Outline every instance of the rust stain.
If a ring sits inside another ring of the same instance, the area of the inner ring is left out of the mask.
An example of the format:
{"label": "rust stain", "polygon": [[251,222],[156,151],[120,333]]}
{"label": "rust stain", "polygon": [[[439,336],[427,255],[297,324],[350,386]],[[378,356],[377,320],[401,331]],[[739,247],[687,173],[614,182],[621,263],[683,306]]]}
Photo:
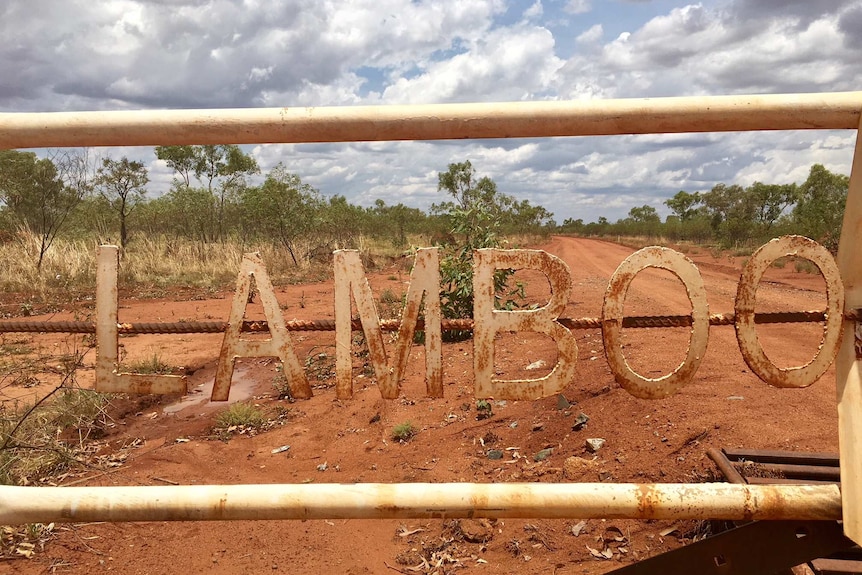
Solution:
{"label": "rust stain", "polygon": [[227,496],[225,495],[220,498],[218,502],[214,507],[214,517],[220,519],[226,517],[227,505]]}
{"label": "rust stain", "polygon": [[[364,330],[382,398],[399,397],[401,379],[410,354],[410,342],[416,329],[425,329],[426,392],[429,397],[443,397],[440,329],[474,329],[475,395],[516,400],[538,399],[557,392],[572,380],[578,347],[568,330],[601,327],[606,358],[616,380],[637,398],[656,399],[671,395],[694,377],[705,352],[709,325],[734,325],[742,355],[752,371],[769,384],[778,387],[805,387],[821,376],[835,358],[845,319],[856,320],[853,309],[843,314],[843,283],[831,255],[814,241],[798,236],[786,236],[768,242],[754,254],[740,276],[734,313],[709,316],[700,274],[692,262],[676,251],[654,246],[637,251],[619,265],[607,287],[601,318],[561,318],[572,283],[568,267],[554,256],[535,250],[477,250],[474,258],[475,320],[441,320],[439,309],[439,256],[437,248],[418,249],[401,320],[380,321],[360,262],[350,250],[336,251],[333,264],[336,274],[336,320],[290,322],[289,330],[274,299],[264,265],[258,254],[246,254],[237,279],[236,298],[243,308],[235,302],[230,321],[206,326],[206,331],[225,331],[211,400],[227,400],[236,357],[275,356],[283,360],[294,397],[310,397],[312,392],[286,332],[303,329],[336,331],[336,396],[341,399],[352,397],[350,354],[351,330]],[[175,333],[170,325],[117,323],[117,285],[118,247],[100,245],[98,254],[96,335],[99,348],[95,364],[97,390],[107,392],[148,393],[185,392],[185,381],[178,377],[119,373],[116,343],[118,332]],[[818,266],[827,284],[827,307],[826,311],[755,315],[756,291],[763,273],[775,259],[784,255],[807,258]],[[686,359],[671,373],[652,379],[632,371],[622,351],[620,332],[625,327],[692,327]],[[499,331],[530,331],[548,335],[557,342],[559,360],[547,377],[527,380],[499,380],[494,378],[494,338]],[[628,288],[638,273],[649,266],[669,270],[683,282],[693,309],[689,316],[622,317]],[[779,369],[763,354],[754,327],[756,323],[823,321],[827,324],[817,352],[806,365]],[[493,309],[493,276],[495,269],[537,269],[547,276],[552,292],[546,305],[534,310],[512,312]],[[243,315],[252,280],[258,283],[268,321],[243,321]],[[382,340],[381,331],[398,331],[395,354],[389,358]],[[241,331],[270,332],[273,339],[263,341],[239,339]],[[862,321],[854,330],[856,357],[862,360]],[[351,294],[356,297],[359,319],[350,318]],[[425,301],[425,317],[419,317]]]}
{"label": "rust stain", "polygon": [[753,519],[757,507],[756,500],[754,500],[752,495],[751,490],[746,488],[744,492],[743,513],[743,520],[749,521]]}
{"label": "rust stain", "polygon": [[[578,355],[576,340],[569,330],[557,321],[568,302],[572,284],[571,274],[567,265],[557,257],[539,250],[509,250],[484,249],[475,251],[474,262],[474,359],[475,393],[477,398],[493,397],[498,399],[519,400],[538,399],[560,392],[573,378]],[[494,337],[501,331],[528,331],[546,335],[555,341],[559,358],[550,373],[541,378],[518,380],[501,380],[494,378]],[[547,277],[551,287],[551,296],[546,304],[536,309],[512,311],[494,310],[494,272],[500,269],[533,269],[541,272]]]}
{"label": "rust stain", "polygon": [[636,488],[638,504],[637,503],[638,517],[645,519],[651,519],[657,517],[657,511],[660,507],[661,501],[659,494],[654,485],[645,484],[638,484]]}

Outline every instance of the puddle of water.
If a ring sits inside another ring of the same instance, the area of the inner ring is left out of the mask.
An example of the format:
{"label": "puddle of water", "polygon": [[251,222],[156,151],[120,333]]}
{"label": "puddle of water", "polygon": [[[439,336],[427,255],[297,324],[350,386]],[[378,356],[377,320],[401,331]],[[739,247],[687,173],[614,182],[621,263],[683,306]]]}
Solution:
{"label": "puddle of water", "polygon": [[[205,407],[220,407],[248,399],[252,396],[257,382],[248,376],[249,367],[237,366],[234,372],[231,384],[228,402],[211,402]],[[174,414],[186,408],[209,402],[214,384],[214,378],[198,385],[189,395],[184,396],[176,402],[165,406],[162,410],[164,414]]]}

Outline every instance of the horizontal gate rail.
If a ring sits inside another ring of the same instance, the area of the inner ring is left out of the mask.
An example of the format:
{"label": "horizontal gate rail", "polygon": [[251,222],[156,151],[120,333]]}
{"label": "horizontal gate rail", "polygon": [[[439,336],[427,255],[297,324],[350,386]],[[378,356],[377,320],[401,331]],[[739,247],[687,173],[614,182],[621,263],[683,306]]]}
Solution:
{"label": "horizontal gate rail", "polygon": [[841,496],[837,485],[745,485],[722,483],[687,484],[533,483],[478,484],[474,483],[412,483],[392,484],[368,483],[360,484],[292,484],[69,487],[0,487],[0,524],[109,521],[268,520],[424,518],[473,518],[666,519],[781,520],[786,519],[841,520]]}
{"label": "horizontal gate rail", "polygon": [[818,94],[750,95],[567,101],[339,107],[295,107],[252,109],[119,111],[35,113],[0,113],[0,149],[45,147],[295,143],[504,138],[776,130],[858,129],[862,92]]}

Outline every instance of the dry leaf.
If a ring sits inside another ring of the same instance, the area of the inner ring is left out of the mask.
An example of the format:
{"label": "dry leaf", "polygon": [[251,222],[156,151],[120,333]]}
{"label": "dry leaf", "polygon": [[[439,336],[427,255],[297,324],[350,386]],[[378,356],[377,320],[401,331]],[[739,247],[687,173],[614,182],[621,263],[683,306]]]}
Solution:
{"label": "dry leaf", "polygon": [[571,528],[571,530],[572,534],[576,537],[578,537],[586,526],[587,522],[582,520]]}

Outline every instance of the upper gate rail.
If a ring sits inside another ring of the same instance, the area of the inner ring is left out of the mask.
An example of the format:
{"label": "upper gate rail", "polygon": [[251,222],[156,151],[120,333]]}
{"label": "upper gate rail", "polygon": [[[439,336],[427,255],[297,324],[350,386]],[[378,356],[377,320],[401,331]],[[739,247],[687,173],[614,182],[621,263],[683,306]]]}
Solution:
{"label": "upper gate rail", "polygon": [[339,107],[295,107],[248,109],[111,111],[32,113],[0,113],[0,149],[59,147],[291,143],[553,137],[664,133],[831,129],[858,129],[862,107],[862,92],[809,94],[708,96],[632,99],[492,103]]}

